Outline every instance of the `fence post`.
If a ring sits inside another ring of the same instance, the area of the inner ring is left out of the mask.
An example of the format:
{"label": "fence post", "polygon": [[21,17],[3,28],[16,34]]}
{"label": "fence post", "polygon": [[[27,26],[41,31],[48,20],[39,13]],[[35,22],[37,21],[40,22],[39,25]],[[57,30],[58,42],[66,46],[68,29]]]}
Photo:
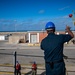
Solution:
{"label": "fence post", "polygon": [[16,51],[14,51],[14,75],[16,75]]}

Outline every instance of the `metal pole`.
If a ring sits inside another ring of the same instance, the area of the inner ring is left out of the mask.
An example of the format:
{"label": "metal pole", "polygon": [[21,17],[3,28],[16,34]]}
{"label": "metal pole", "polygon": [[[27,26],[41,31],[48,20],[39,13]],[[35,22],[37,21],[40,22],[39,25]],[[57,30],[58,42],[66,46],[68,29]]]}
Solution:
{"label": "metal pole", "polygon": [[14,75],[16,75],[16,51],[14,51]]}

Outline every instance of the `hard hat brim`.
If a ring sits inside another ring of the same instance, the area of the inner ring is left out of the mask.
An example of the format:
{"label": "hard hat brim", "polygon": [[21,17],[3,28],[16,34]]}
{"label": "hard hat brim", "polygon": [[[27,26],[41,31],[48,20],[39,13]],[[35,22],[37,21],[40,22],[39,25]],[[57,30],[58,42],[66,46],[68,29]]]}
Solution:
{"label": "hard hat brim", "polygon": [[45,29],[48,30],[54,30],[52,29]]}

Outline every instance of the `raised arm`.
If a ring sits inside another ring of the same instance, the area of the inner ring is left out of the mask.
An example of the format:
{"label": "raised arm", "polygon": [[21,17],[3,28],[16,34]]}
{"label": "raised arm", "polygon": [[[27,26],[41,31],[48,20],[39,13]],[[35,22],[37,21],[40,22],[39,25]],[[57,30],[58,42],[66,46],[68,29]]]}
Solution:
{"label": "raised arm", "polygon": [[74,35],[72,31],[71,31],[69,26],[66,26],[66,32],[68,32],[69,36],[70,34],[73,39],[74,37]]}

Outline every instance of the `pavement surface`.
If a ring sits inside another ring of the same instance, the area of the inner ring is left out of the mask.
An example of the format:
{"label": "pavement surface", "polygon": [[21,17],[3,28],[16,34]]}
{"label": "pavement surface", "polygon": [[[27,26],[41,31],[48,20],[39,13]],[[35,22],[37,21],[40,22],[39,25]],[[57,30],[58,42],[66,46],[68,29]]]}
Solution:
{"label": "pavement surface", "polygon": [[[26,44],[3,44],[5,43],[1,44],[0,42],[0,75],[14,75],[14,66],[13,68],[14,64],[14,53],[16,50],[17,54],[17,59],[20,63],[22,67],[21,73],[23,74],[21,75],[31,75],[31,64],[34,62],[32,61],[36,61],[38,66],[37,75],[45,75],[45,69],[44,56],[43,52],[40,48],[39,46],[29,46]],[[75,75],[75,45],[71,44],[69,45],[65,45],[64,50],[64,54],[68,56],[68,59],[66,60],[65,61],[67,72],[68,74],[66,75]]]}

